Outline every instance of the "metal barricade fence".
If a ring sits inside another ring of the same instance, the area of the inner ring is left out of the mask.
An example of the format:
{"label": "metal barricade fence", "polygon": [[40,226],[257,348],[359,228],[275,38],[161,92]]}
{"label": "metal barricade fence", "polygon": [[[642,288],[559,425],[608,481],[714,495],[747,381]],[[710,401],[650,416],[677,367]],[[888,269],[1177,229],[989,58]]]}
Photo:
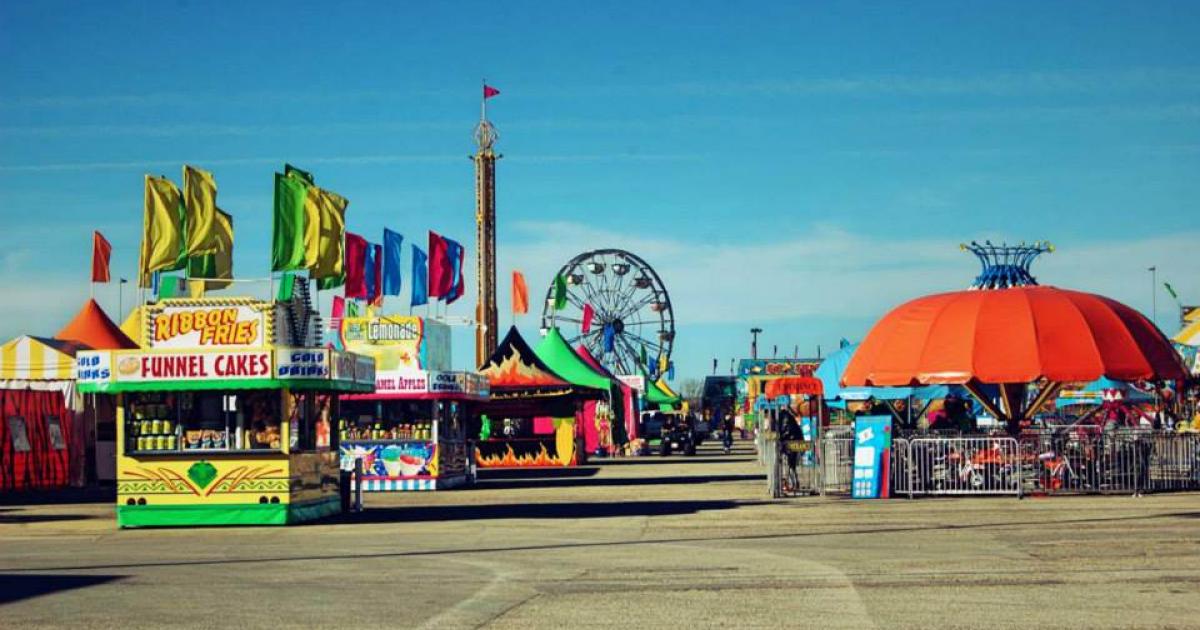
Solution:
{"label": "metal barricade fence", "polygon": [[908,444],[906,471],[896,473],[907,479],[906,495],[946,495],[959,494],[1020,495],[1022,491],[1020,449],[1016,439],[1008,437],[951,437],[912,438]]}
{"label": "metal barricade fence", "polygon": [[819,480],[820,476],[814,442],[801,440],[780,440],[777,444],[775,463],[776,471],[774,477],[777,481],[778,487],[777,497],[790,496],[802,496],[816,494],[820,490]]}
{"label": "metal barricade fence", "polygon": [[1135,494],[1149,490],[1150,468],[1155,441],[1151,432],[1126,429],[1103,431],[1096,427],[1074,427],[1069,429],[1026,432],[1021,437],[1023,461],[1030,491],[1049,494],[1084,493],[1122,493]]}
{"label": "metal barricade fence", "polygon": [[[1017,438],[1002,436],[914,436],[892,439],[889,479],[892,496],[945,495],[999,495],[1093,493],[1128,493],[1200,490],[1200,435],[1135,429],[1108,429],[1078,426],[1024,432]],[[771,439],[768,452],[774,454],[774,466],[768,466],[773,497],[796,496],[819,492],[827,495],[850,494],[853,475],[854,441],[851,433],[833,428],[816,443],[806,443],[790,458],[787,443]]]}
{"label": "metal barricade fence", "polygon": [[1151,438],[1151,450],[1147,491],[1171,491],[1200,490],[1200,434],[1190,433],[1156,432]]}
{"label": "metal barricade fence", "polygon": [[898,496],[910,493],[912,488],[911,473],[910,445],[908,439],[895,437],[892,442],[889,472],[891,496]]}
{"label": "metal barricade fence", "polygon": [[853,474],[854,438],[850,437],[826,436],[821,443],[821,453],[819,457],[821,481],[820,488],[822,494],[851,494]]}

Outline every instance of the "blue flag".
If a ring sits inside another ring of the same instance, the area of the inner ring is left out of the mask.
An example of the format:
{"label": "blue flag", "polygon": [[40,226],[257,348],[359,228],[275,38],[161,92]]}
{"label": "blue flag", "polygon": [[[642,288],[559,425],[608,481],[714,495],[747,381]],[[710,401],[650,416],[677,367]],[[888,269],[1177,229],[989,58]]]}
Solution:
{"label": "blue flag", "polygon": [[427,256],[417,245],[412,245],[412,292],[411,305],[416,306],[428,303],[428,275]]}
{"label": "blue flag", "polygon": [[377,270],[379,266],[378,254],[379,250],[379,246],[369,243],[365,252],[364,275],[364,282],[366,289],[368,301],[373,300],[374,296],[379,295],[379,283],[381,279],[377,275]]}
{"label": "blue flag", "polygon": [[449,292],[444,296],[447,304],[453,303],[463,295],[464,288],[463,283],[463,268],[464,249],[461,244],[449,238],[445,239],[447,246],[447,256],[451,263],[451,287]]}
{"label": "blue flag", "polygon": [[401,260],[403,235],[384,228],[383,249],[384,256],[383,265],[383,284],[382,293],[386,295],[399,296],[401,289]]}

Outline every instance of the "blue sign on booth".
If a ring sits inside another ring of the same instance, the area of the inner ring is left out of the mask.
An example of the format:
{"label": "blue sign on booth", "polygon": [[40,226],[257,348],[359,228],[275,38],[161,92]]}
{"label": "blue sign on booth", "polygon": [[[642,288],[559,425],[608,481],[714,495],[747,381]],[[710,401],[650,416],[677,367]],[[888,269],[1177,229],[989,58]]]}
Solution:
{"label": "blue sign on booth", "polygon": [[870,499],[886,497],[887,466],[890,461],[890,455],[892,420],[891,416],[859,416],[855,422],[854,461],[852,487],[852,497],[858,499]]}

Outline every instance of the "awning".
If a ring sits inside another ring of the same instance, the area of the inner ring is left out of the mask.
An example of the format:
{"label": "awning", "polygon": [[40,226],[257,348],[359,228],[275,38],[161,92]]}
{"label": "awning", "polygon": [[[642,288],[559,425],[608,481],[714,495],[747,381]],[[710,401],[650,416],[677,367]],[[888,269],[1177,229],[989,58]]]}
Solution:
{"label": "awning", "polygon": [[70,380],[74,378],[75,354],[78,349],[88,349],[81,344],[40,337],[22,336],[12,340],[0,347],[0,380]]}

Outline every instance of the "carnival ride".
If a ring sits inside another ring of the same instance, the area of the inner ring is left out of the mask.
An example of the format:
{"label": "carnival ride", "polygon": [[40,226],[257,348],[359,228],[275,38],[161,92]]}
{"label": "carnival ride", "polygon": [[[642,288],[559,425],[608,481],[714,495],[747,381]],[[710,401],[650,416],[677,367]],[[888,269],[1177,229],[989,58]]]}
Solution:
{"label": "carnival ride", "polygon": [[[970,289],[921,297],[898,306],[876,323],[851,359],[841,379],[841,386],[873,386],[962,385],[995,418],[1007,422],[1012,433],[1058,393],[1064,383],[1093,381],[1103,376],[1122,381],[1185,379],[1186,375],[1181,361],[1162,332],[1144,316],[1129,307],[1104,296],[1038,285],[1028,270],[1036,256],[1054,249],[1047,243],[1011,246],[973,243],[962,247],[978,256],[983,269]],[[995,399],[985,394],[982,385],[997,385],[1000,395]]]}
{"label": "carnival ride", "polygon": [[555,310],[555,283],[548,288],[542,319],[542,329],[563,328],[568,343],[573,346],[583,344],[611,373],[623,375],[638,375],[640,365],[657,376],[668,371],[675,334],[675,322],[670,298],[658,274],[645,260],[630,252],[618,249],[601,249],[582,253],[573,258],[560,269],[559,274],[566,282],[566,307]]}

